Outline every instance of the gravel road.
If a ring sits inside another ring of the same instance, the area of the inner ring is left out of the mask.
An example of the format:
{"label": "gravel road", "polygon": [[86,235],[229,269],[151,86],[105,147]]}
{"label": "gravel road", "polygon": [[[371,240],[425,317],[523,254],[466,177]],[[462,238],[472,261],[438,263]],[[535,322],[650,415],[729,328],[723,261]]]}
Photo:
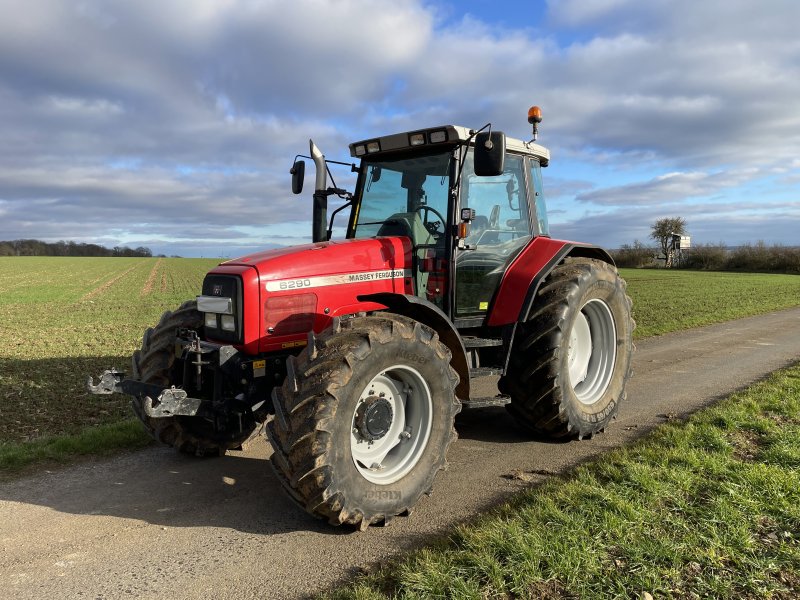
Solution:
{"label": "gravel road", "polygon": [[[449,452],[450,469],[438,475],[432,497],[423,500],[412,515],[363,533],[327,526],[295,508],[283,495],[267,464],[268,446],[262,439],[244,452],[217,459],[196,460],[160,447],[0,484],[0,595],[4,598],[206,598],[229,599],[306,597],[394,554],[413,548],[456,523],[483,511],[530,483],[508,475],[516,471],[526,472],[533,483],[638,436],[667,419],[689,413],[800,358],[800,312],[799,308],[638,342],[628,400],[608,432],[583,442],[551,443],[530,440],[518,432],[503,409],[493,408],[466,410],[457,420],[459,439]],[[492,394],[494,380],[480,380],[477,396]]]}

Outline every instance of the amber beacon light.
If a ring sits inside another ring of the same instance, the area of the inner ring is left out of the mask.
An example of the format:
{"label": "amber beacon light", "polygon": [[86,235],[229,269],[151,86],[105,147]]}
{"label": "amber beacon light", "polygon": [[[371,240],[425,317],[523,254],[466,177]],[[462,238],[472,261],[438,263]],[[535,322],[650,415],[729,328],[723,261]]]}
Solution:
{"label": "amber beacon light", "polygon": [[532,106],[528,112],[528,121],[533,127],[533,141],[537,140],[538,132],[538,125],[542,120],[542,112],[539,106]]}

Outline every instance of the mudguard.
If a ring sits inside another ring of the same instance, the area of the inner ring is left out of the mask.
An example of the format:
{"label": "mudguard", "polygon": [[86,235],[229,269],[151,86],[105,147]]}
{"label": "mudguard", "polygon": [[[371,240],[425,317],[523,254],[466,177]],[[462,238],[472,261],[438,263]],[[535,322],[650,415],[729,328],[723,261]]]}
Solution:
{"label": "mudguard", "polygon": [[501,281],[500,286],[490,307],[487,326],[504,326],[527,320],[535,297],[540,284],[552,270],[566,258],[571,256],[595,258],[614,265],[613,259],[604,249],[593,245],[541,237],[536,237],[528,244],[509,266]]}

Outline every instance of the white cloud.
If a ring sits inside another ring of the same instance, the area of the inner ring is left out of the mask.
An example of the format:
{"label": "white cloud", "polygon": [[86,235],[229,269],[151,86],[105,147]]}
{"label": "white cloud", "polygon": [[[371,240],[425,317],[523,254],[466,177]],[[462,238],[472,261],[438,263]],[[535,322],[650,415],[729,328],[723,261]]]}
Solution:
{"label": "white cloud", "polygon": [[687,200],[694,198],[711,196],[725,189],[741,185],[758,176],[758,169],[744,168],[736,171],[711,173],[699,172],[673,172],[658,176],[648,181],[583,192],[576,195],[576,200],[597,205],[616,206],[642,206]]}
{"label": "white cloud", "polygon": [[[224,228],[217,237],[236,237],[244,224],[264,227],[308,216],[310,199],[289,197],[288,165],[295,154],[307,152],[307,139],[312,136],[330,158],[348,158],[346,143],[374,135],[448,122],[476,126],[490,121],[517,138],[529,134],[524,115],[530,103],[543,106],[542,141],[551,146],[554,162],[575,160],[609,169],[602,180],[567,175],[547,186],[561,196],[577,195],[581,207],[602,215],[614,205],[637,204],[648,206],[681,198],[706,198],[747,185],[764,185],[779,172],[786,186],[798,179],[800,148],[800,39],[796,34],[800,4],[789,0],[711,2],[607,0],[568,0],[548,3],[547,28],[497,26],[471,17],[443,22],[437,2],[378,3],[367,0],[314,1],[201,0],[67,3],[51,0],[25,4],[0,0],[0,130],[0,198],[4,212],[0,239],[24,230],[29,237],[100,239],[112,214],[132,232],[157,221],[189,233],[204,223]],[[48,212],[31,216],[25,208],[31,202],[47,203]],[[627,185],[614,184],[614,173],[625,169]]]}

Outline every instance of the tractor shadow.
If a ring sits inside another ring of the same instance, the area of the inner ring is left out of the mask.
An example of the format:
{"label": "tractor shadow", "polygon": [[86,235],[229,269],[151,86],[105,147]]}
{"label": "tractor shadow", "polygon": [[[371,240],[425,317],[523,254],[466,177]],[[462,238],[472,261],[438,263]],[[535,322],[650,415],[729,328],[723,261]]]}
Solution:
{"label": "tractor shadow", "polygon": [[0,440],[7,442],[23,442],[43,436],[73,434],[87,427],[117,422],[132,415],[128,398],[120,395],[102,396],[91,396],[86,391],[86,381],[88,376],[98,377],[105,369],[114,368],[128,369],[131,357],[108,355],[38,359],[0,358]]}
{"label": "tractor shadow", "polygon": [[[268,461],[270,450],[266,438],[256,439],[245,451],[228,453],[225,457],[205,458],[183,455],[169,448],[154,446],[138,451],[132,450],[110,458],[78,459],[68,467],[54,462],[36,464],[24,469],[22,476],[0,470],[0,513],[14,509],[5,502],[16,502],[47,507],[60,512],[78,515],[102,515],[136,520],[165,527],[187,527],[210,526],[266,534],[299,530],[341,535],[354,531],[347,528],[334,528],[310,516],[288,500]],[[128,368],[130,357],[109,355],[99,356],[34,359],[0,358],[0,441],[11,443],[22,443],[50,435],[74,434],[86,428],[133,418],[129,397],[118,394],[105,396],[91,395],[85,389],[87,376],[97,378],[105,368]],[[70,449],[63,450],[69,459]]]}
{"label": "tractor shadow", "polygon": [[[41,466],[31,475],[10,479],[4,475],[0,491],[0,504],[15,502],[44,507],[80,517],[108,516],[142,522],[162,527],[219,527],[257,534],[278,534],[290,532],[316,532],[330,537],[357,533],[352,527],[332,527],[301,510],[287,497],[269,464],[270,448],[265,438],[259,437],[244,450],[213,458],[201,458],[179,454],[170,448],[153,446],[139,451],[131,451],[109,459],[95,458],[64,467]],[[88,375],[97,376],[104,368],[119,364],[119,357],[108,356],[64,360],[2,361],[0,372],[12,386],[3,390],[13,395],[20,415],[38,401],[40,419],[46,412],[48,421],[74,419],[74,425],[94,424],[101,411],[110,411],[106,418],[119,420],[115,411],[124,410],[124,417],[131,416],[128,400],[121,396],[93,396],[85,392],[83,386]],[[514,444],[540,441],[520,429],[502,406],[463,410],[456,418],[456,427],[461,443],[479,442]],[[36,431],[37,414],[28,414],[23,419],[28,429]],[[459,452],[458,443],[451,451],[451,456]],[[7,413],[10,404],[1,407]],[[108,402],[116,407],[111,412]]]}
{"label": "tractor shadow", "polygon": [[0,487],[0,503],[16,502],[46,507],[60,512],[82,516],[108,516],[142,522],[166,528],[218,527],[256,534],[278,534],[299,531],[315,532],[328,535],[346,535],[353,532],[352,528],[335,528],[308,515],[289,500],[272,472],[267,456],[269,450],[266,440],[258,438],[244,451],[230,453],[222,457],[201,458],[179,454],[170,448],[158,447],[127,453],[111,459],[95,459],[75,465],[3,483]]}
{"label": "tractor shadow", "polygon": [[[511,444],[520,443],[538,442],[552,444],[563,444],[565,440],[559,440],[537,435],[521,427],[513,416],[506,410],[505,406],[488,406],[490,407],[472,408],[464,407],[455,420],[455,426],[460,439],[482,442]],[[497,387],[498,376],[488,376],[471,380],[471,398],[493,398],[499,394]]]}
{"label": "tractor shadow", "polygon": [[[258,438],[244,450],[231,452],[222,457],[205,458],[183,455],[165,447],[154,447],[126,453],[110,459],[94,459],[67,467],[62,467],[14,480],[7,480],[0,485],[0,513],[4,503],[15,502],[38,506],[81,517],[109,516],[166,528],[214,527],[261,535],[307,532],[333,536],[357,535],[358,531],[351,527],[333,527],[307,514],[289,499],[273,472],[268,460],[271,450],[265,438]],[[458,416],[456,426],[461,444],[470,441],[502,444],[531,443],[531,437],[516,428],[512,418],[501,408],[468,409]],[[455,457],[461,452],[457,443],[448,453]],[[409,532],[408,544],[414,545],[414,536]],[[498,500],[493,498],[487,506],[495,504]]]}
{"label": "tractor shadow", "polygon": [[502,444],[513,444],[533,442],[558,445],[569,443],[569,439],[555,439],[538,435],[521,427],[502,405],[501,407],[465,408],[456,416],[455,427],[460,439]]}

